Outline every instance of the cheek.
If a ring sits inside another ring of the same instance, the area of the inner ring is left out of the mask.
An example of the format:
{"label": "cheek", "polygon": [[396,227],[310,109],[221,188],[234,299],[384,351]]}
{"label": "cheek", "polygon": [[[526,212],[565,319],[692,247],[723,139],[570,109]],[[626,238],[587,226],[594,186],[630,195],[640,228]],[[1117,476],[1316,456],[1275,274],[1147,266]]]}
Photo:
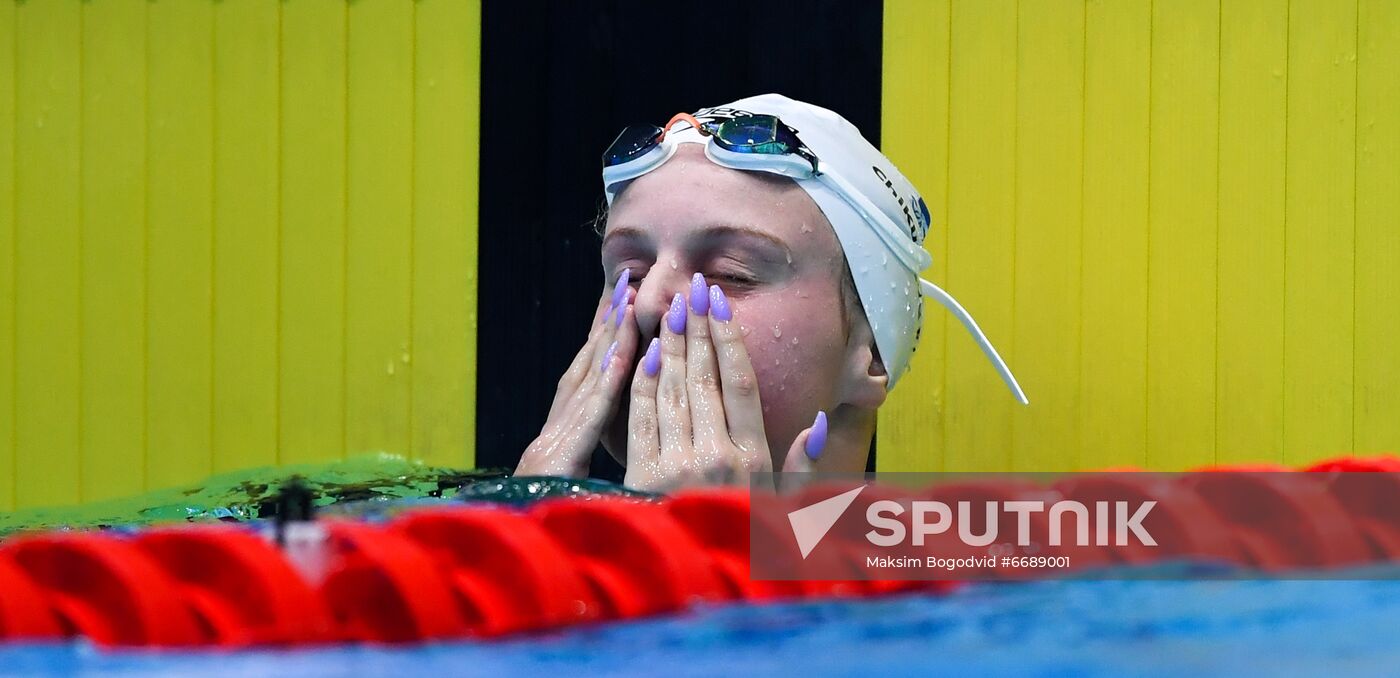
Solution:
{"label": "cheek", "polygon": [[746,331],[745,344],[759,382],[767,432],[771,441],[786,441],[808,425],[816,409],[827,407],[841,367],[841,359],[845,346],[839,309],[829,302],[813,302],[811,295],[799,296],[793,292],[735,302],[735,317]]}

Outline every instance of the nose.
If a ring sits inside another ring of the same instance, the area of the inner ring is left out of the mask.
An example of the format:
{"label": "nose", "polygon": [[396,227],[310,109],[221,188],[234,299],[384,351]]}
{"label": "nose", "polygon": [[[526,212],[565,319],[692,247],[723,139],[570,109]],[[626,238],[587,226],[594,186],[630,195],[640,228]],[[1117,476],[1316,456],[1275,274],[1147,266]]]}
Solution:
{"label": "nose", "polygon": [[[686,267],[679,265],[679,259],[667,254],[660,255],[640,284],[634,303],[635,316],[643,342],[647,342],[652,338],[659,335],[659,328],[661,320],[667,311],[675,294],[686,290],[689,283],[691,273]],[[677,262],[676,266],[672,268],[672,262]],[[645,350],[645,343],[640,347]]]}

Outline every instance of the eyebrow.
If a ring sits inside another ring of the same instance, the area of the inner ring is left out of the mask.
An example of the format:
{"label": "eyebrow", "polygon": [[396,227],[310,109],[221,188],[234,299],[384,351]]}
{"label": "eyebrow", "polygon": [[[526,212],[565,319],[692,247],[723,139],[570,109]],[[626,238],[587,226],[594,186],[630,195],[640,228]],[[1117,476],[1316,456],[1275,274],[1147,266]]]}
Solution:
{"label": "eyebrow", "polygon": [[[765,241],[778,249],[785,255],[790,256],[792,251],[783,240],[767,232],[749,227],[721,223],[707,226],[690,236],[690,239],[701,239],[705,240],[744,237],[751,237]],[[602,249],[606,249],[609,242],[618,239],[629,239],[647,241],[651,240],[650,234],[640,228],[628,226],[620,226],[609,232],[603,237]]]}

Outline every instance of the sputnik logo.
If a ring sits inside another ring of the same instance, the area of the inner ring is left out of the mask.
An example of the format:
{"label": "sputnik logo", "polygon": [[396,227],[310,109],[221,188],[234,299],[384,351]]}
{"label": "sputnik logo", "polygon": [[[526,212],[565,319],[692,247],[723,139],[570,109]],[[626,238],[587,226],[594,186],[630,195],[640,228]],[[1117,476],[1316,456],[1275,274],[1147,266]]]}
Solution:
{"label": "sputnik logo", "polygon": [[787,515],[804,561],[850,506],[866,486],[863,485],[854,489],[791,512]]}

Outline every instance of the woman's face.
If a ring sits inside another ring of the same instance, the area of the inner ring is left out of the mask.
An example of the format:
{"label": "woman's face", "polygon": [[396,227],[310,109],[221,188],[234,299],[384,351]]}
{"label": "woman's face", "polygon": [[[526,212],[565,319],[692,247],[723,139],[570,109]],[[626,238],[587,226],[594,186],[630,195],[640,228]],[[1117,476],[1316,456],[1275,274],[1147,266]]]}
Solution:
{"label": "woman's face", "polygon": [[[659,324],[675,292],[687,292],[692,274],[699,272],[728,295],[759,382],[767,439],[777,469],[794,437],[810,424],[818,409],[833,409],[848,343],[841,296],[842,250],[828,221],[808,195],[791,180],[773,175],[728,169],[709,162],[699,144],[683,144],[666,164],[631,182],[612,203],[602,246],[602,263],[610,281],[628,268],[636,291],[635,310],[643,347],[658,333]],[[627,390],[618,414],[603,441],[617,458],[625,458]]]}

